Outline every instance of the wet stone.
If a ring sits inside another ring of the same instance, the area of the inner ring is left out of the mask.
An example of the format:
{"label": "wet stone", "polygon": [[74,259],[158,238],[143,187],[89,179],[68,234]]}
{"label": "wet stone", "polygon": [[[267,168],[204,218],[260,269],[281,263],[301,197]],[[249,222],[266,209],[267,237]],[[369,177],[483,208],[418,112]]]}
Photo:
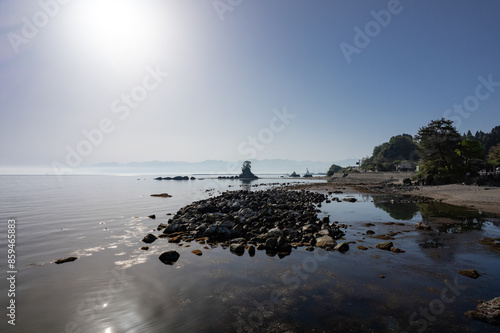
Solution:
{"label": "wet stone", "polygon": [[492,325],[500,326],[500,297],[497,297],[491,300],[482,302],[477,306],[475,311],[468,311],[464,314],[469,318],[486,322]]}
{"label": "wet stone", "polygon": [[142,241],[145,243],[150,244],[148,243],[152,243],[158,238],[152,234],[149,234],[143,238]]}
{"label": "wet stone", "polygon": [[393,243],[391,242],[383,242],[378,244],[377,243],[376,248],[383,250],[391,250],[392,246],[393,248]]}
{"label": "wet stone", "polygon": [[159,256],[160,261],[167,265],[172,265],[179,259],[180,255],[177,251],[166,251]]}
{"label": "wet stone", "polygon": [[476,279],[481,276],[480,275],[476,270],[472,269],[464,269],[466,270],[461,270],[458,272],[459,274],[470,278]]}
{"label": "wet stone", "polygon": [[78,259],[77,257],[70,257],[66,258],[62,258],[55,261],[55,264],[60,264],[74,261]]}

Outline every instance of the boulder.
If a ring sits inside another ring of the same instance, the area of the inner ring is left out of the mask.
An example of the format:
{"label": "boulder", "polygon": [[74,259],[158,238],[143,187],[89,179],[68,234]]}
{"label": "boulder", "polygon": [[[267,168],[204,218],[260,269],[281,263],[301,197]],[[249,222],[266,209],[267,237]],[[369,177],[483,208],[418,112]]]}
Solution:
{"label": "boulder", "polygon": [[172,251],[167,251],[163,253],[159,256],[160,261],[167,265],[172,265],[179,259],[180,255],[178,252],[171,250]]}
{"label": "boulder", "polygon": [[148,218],[155,219],[156,217],[154,214],[153,215],[149,215]]}
{"label": "boulder", "polygon": [[316,243],[315,245],[322,248],[333,247],[337,244],[336,243],[332,237],[328,236],[324,236],[316,239]]}
{"label": "boulder", "polygon": [[469,318],[486,322],[490,324],[500,326],[500,296],[488,301],[485,301],[478,305],[477,306],[475,311],[468,311],[464,314]]}
{"label": "boulder", "polygon": [[290,254],[292,252],[292,248],[291,244],[287,242],[284,242],[279,244],[277,250],[279,253],[283,253]]}
{"label": "boulder", "polygon": [[480,275],[476,270],[472,269],[467,269],[463,270],[460,270],[458,273],[464,276],[466,276],[470,278],[476,279],[481,276]]}
{"label": "boulder", "polygon": [[393,243],[391,242],[383,242],[378,244],[377,243],[376,248],[384,250],[388,250],[389,251],[393,247]]}
{"label": "boulder", "polygon": [[399,253],[404,253],[407,252],[403,250],[395,247],[391,247],[390,249],[392,252]]}
{"label": "boulder", "polygon": [[149,234],[143,238],[142,241],[149,244],[150,243],[152,243],[158,238],[152,234]]}
{"label": "boulder", "polygon": [[341,199],[344,201],[353,203],[357,201],[357,199],[353,197],[349,197]]}
{"label": "boulder", "polygon": [[271,229],[267,232],[267,237],[274,237],[278,238],[282,236],[283,235],[283,231],[280,229],[276,227]]}
{"label": "boulder", "polygon": [[267,239],[265,243],[265,249],[268,250],[272,251],[276,250],[276,249],[278,245],[278,239],[275,237],[271,237]]}
{"label": "boulder", "polygon": [[243,255],[245,250],[245,246],[242,244],[231,244],[230,249],[231,252],[239,256]]}
{"label": "boulder", "polygon": [[194,255],[200,256],[202,255],[202,251],[197,249],[198,250],[192,250],[191,253],[196,254]]}
{"label": "boulder", "polygon": [[158,225],[157,229],[158,231],[164,229],[168,227],[168,225],[161,223],[162,224]]}
{"label": "boulder", "polygon": [[62,258],[55,261],[55,264],[60,264],[74,261],[78,259],[77,257],[70,257],[66,258],[62,259],[64,258]]}
{"label": "boulder", "polygon": [[163,193],[159,194],[152,194],[149,196],[154,197],[161,197],[165,198],[172,197],[172,195],[170,195],[167,193]]}
{"label": "boulder", "polygon": [[349,250],[349,244],[347,242],[344,242],[340,243],[334,247],[334,250],[336,250],[340,252],[345,252]]}

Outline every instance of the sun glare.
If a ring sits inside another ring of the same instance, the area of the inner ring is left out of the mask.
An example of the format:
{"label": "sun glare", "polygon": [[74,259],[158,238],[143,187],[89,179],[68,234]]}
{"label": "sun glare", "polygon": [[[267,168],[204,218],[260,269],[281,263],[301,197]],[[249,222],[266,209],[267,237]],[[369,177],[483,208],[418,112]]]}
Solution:
{"label": "sun glare", "polygon": [[115,65],[128,65],[132,63],[143,62],[160,51],[164,22],[161,18],[162,14],[155,1],[127,0],[86,0],[75,3],[74,14],[71,19],[71,25],[75,27],[75,40],[86,50],[85,54],[96,56],[102,61],[106,61]]}

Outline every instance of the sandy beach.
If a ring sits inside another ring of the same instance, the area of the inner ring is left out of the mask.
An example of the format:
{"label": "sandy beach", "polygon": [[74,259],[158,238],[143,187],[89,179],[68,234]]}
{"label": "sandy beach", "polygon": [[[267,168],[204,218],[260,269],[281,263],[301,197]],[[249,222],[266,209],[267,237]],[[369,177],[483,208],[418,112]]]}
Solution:
{"label": "sandy beach", "polygon": [[416,174],[412,172],[388,172],[370,173],[352,173],[345,177],[341,175],[335,175],[331,177],[322,177],[328,182],[322,184],[304,185],[311,189],[332,191],[342,188],[347,188],[357,192],[374,193],[403,194],[407,194],[435,199],[444,203],[472,208],[477,210],[491,213],[500,214],[500,187],[482,186],[455,184],[435,186],[403,186],[403,179],[412,177]]}

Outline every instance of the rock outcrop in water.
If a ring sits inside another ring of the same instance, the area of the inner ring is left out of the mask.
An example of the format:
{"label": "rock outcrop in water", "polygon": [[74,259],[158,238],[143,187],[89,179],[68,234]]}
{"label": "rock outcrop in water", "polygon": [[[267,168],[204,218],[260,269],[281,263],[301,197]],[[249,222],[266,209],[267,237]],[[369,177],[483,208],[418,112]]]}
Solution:
{"label": "rock outcrop in water", "polygon": [[480,320],[488,323],[494,325],[500,325],[500,296],[489,301],[483,302],[477,306],[475,311],[468,311],[464,314],[472,319]]}
{"label": "rock outcrop in water", "polygon": [[162,193],[160,194],[152,194],[149,196],[154,197],[159,197],[168,198],[173,196],[167,193]]}
{"label": "rock outcrop in water", "polygon": [[61,258],[55,261],[55,264],[64,264],[62,263],[72,262],[78,259],[77,257],[69,257],[67,258]]}
{"label": "rock outcrop in water", "polygon": [[148,243],[149,244],[154,242],[157,238],[157,237],[152,234],[149,234],[142,239],[142,240],[144,243]]}
{"label": "rock outcrop in water", "polygon": [[181,176],[177,176],[173,177],[159,177],[153,179],[155,180],[193,180],[197,179],[195,177]]}
{"label": "rock outcrop in water", "polygon": [[470,278],[475,279],[479,278],[481,276],[476,270],[472,269],[463,269],[465,270],[460,270],[458,273],[462,275]]}
{"label": "rock outcrop in water", "polygon": [[242,171],[238,178],[243,179],[258,179],[258,177],[252,173],[251,168],[251,163],[250,161],[246,161],[243,163],[242,170]]}
{"label": "rock outcrop in water", "polygon": [[172,265],[179,259],[180,255],[178,252],[174,251],[167,251],[163,253],[162,253],[159,258],[164,264],[168,265]]}
{"label": "rock outcrop in water", "polygon": [[196,202],[182,208],[169,221],[167,225],[161,223],[157,229],[163,231],[162,237],[168,237],[170,242],[201,240],[210,244],[221,244],[225,247],[230,247],[231,252],[240,255],[244,253],[245,248],[264,250],[271,255],[277,254],[283,256],[290,254],[293,247],[306,246],[312,246],[321,247],[327,250],[333,250],[336,245],[335,240],[341,238],[344,234],[335,223],[330,223],[329,218],[325,217],[320,220],[317,215],[320,210],[314,205],[326,201],[326,195],[320,193],[305,191],[291,191],[279,189],[272,189],[263,191],[238,191],[226,192],[219,196]]}

